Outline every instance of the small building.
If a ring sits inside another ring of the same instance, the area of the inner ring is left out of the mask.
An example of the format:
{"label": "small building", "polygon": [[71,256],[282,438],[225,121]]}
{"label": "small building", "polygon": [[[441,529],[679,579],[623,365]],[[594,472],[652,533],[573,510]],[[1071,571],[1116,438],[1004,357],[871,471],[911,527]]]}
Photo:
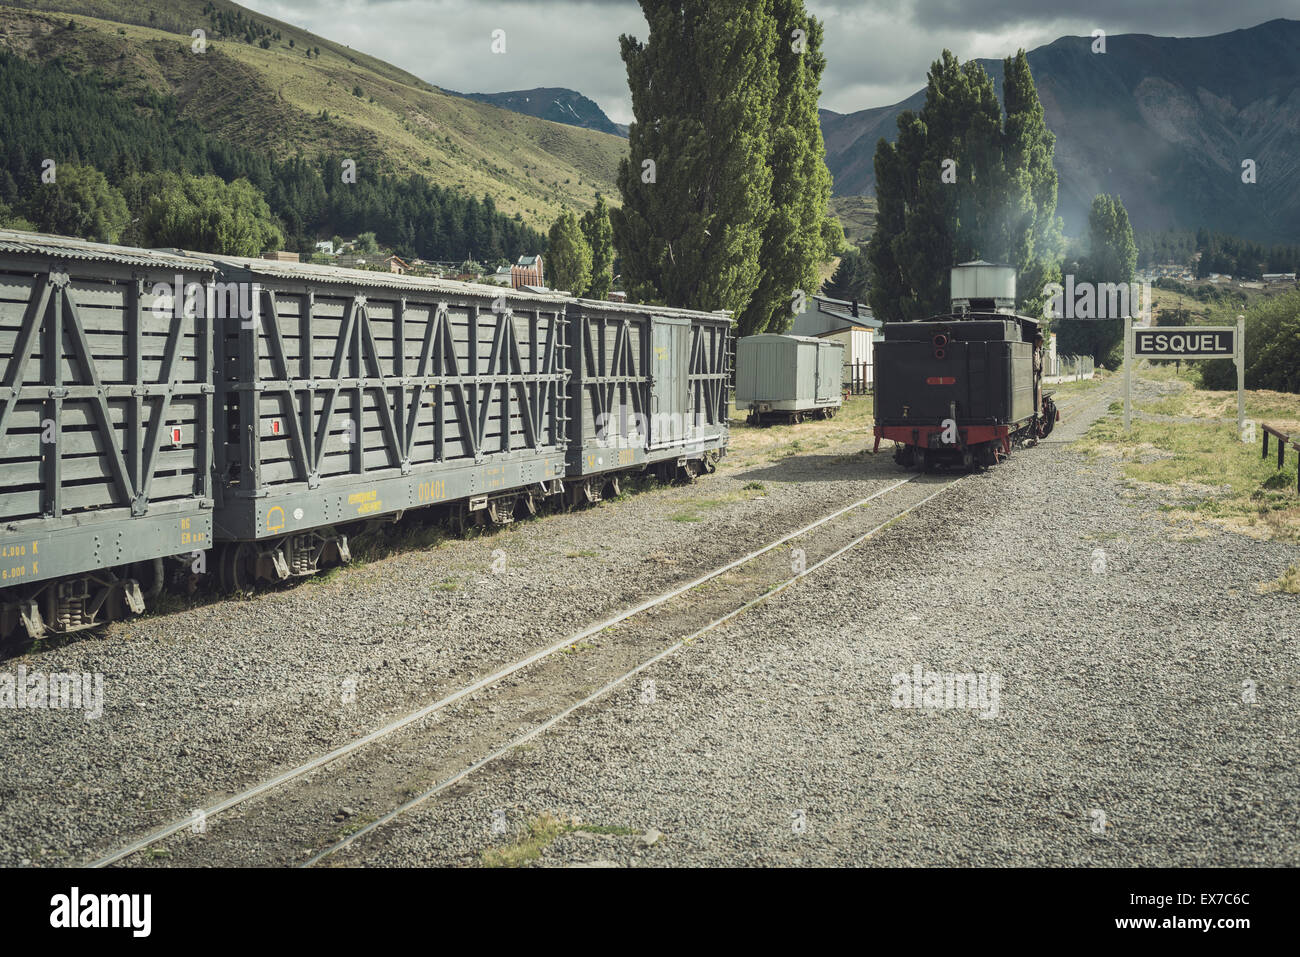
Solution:
{"label": "small building", "polygon": [[279,262],[287,262],[296,263],[300,261],[299,253],[295,252],[281,251],[271,251],[263,253],[261,259]]}
{"label": "small building", "polygon": [[331,255],[336,254],[332,240],[323,240],[317,242],[315,245],[316,252]]}
{"label": "small building", "polygon": [[391,273],[401,275],[405,275],[411,271],[411,266],[395,254],[388,257],[384,261]]}
{"label": "small building", "polygon": [[874,344],[884,323],[875,319],[869,307],[856,301],[846,301],[815,294],[807,299],[804,311],[796,316],[790,331],[793,335],[836,340],[844,345],[844,385],[856,393],[869,391],[874,382]]}
{"label": "small building", "polygon": [[513,287],[513,267],[509,266],[502,266],[497,268],[494,272],[484,277],[486,282],[507,287]]}
{"label": "small building", "polygon": [[1287,273],[1266,273],[1262,275],[1262,281],[1266,284],[1271,284],[1292,282],[1296,282],[1297,278],[1297,273],[1293,272]]}
{"label": "small building", "polygon": [[543,260],[541,254],[532,256],[521,256],[516,264],[511,267],[512,285],[517,290],[524,286],[544,287]]}

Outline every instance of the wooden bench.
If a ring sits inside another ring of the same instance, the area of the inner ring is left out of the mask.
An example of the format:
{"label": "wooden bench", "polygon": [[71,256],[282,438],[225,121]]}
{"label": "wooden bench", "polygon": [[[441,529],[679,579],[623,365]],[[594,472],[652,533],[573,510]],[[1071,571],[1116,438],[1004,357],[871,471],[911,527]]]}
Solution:
{"label": "wooden bench", "polygon": [[[1262,458],[1268,458],[1269,440],[1270,435],[1277,439],[1277,467],[1280,471],[1284,466],[1285,454],[1288,443],[1300,455],[1300,434],[1290,436],[1271,426],[1264,424],[1262,428]],[[1297,474],[1297,493],[1300,494],[1300,463],[1298,463]]]}

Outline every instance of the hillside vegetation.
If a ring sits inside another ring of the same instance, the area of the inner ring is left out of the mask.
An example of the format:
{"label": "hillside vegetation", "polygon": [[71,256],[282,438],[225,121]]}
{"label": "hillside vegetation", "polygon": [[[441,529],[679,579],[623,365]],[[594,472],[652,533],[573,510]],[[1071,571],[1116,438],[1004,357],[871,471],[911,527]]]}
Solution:
{"label": "hillside vegetation", "polygon": [[[0,48],[43,63],[57,59],[74,72],[96,71],[115,82],[127,97],[149,92],[175,95],[181,115],[215,136],[279,159],[327,154],[357,158],[359,173],[421,173],[441,187],[492,197],[498,210],[539,229],[549,226],[563,205],[590,209],[598,191],[613,197],[616,164],[626,150],[626,141],[612,135],[549,122],[449,94],[389,64],[224,0],[129,1],[121,0],[53,1],[34,9],[21,2],[0,5]],[[192,52],[191,31],[202,28],[209,39],[204,53]]]}

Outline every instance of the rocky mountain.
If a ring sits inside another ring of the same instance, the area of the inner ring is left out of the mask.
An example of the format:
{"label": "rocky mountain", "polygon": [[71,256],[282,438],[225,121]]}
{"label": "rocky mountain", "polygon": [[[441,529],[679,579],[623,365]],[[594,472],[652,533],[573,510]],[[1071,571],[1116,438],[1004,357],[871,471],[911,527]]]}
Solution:
{"label": "rocky mountain", "polygon": [[628,131],[627,125],[613,123],[595,102],[578,92],[561,88],[541,88],[529,90],[491,93],[456,94],[473,100],[550,121],[625,137]]}
{"label": "rocky mountain", "polygon": [[[1128,35],[1108,36],[1105,53],[1092,53],[1092,38],[1065,37],[1027,54],[1049,125],[1057,136],[1056,165],[1060,176],[1059,207],[1069,233],[1082,233],[1092,197],[1099,192],[1120,193],[1137,230],[1208,227],[1262,241],[1297,241],[1300,232],[1300,21],[1278,19],[1251,28],[1209,37],[1181,38]],[[828,160],[838,195],[874,194],[873,152],[879,137],[896,138],[898,113],[922,107],[924,90],[898,104],[846,114],[821,111]],[[983,64],[1000,87],[1002,61],[984,59]],[[1254,160],[1255,183],[1243,183],[1243,161]]]}

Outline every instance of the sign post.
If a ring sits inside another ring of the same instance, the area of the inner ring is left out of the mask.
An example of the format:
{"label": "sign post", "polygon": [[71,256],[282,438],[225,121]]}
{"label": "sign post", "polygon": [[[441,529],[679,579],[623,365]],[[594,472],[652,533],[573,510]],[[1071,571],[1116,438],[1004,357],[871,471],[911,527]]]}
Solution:
{"label": "sign post", "polygon": [[1245,328],[1245,320],[1244,315],[1237,315],[1237,331],[1236,342],[1237,348],[1236,363],[1238,383],[1238,414],[1237,431],[1238,439],[1244,441],[1245,427],[1244,388],[1245,354],[1244,350]]}
{"label": "sign post", "polygon": [[1236,326],[1198,326],[1133,328],[1131,318],[1125,319],[1125,431],[1131,427],[1131,367],[1134,359],[1232,359],[1236,363],[1238,387],[1238,438],[1244,433],[1244,376],[1245,358],[1244,347],[1245,327],[1244,316],[1238,316]]}
{"label": "sign post", "polygon": [[1133,321],[1131,316],[1126,316],[1124,320],[1125,324],[1124,357],[1124,381],[1125,389],[1124,412],[1124,427],[1126,432],[1130,431],[1131,425],[1131,374],[1133,359]]}

